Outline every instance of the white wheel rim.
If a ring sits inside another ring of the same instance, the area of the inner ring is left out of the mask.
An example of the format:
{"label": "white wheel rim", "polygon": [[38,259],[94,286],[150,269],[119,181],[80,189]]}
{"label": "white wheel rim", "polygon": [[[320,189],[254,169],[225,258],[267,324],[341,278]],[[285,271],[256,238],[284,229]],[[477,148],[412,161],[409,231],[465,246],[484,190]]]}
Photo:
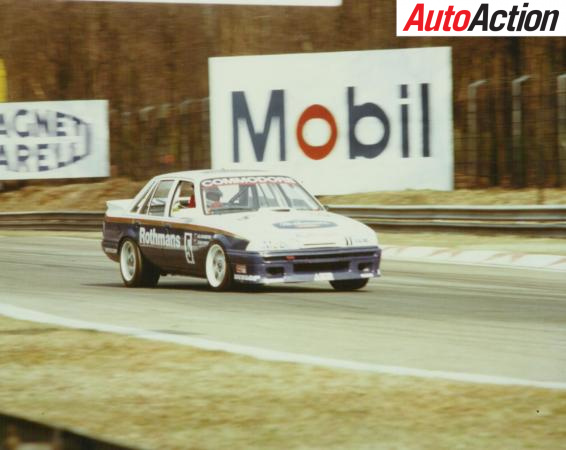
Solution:
{"label": "white wheel rim", "polygon": [[218,287],[223,281],[225,277],[227,268],[226,256],[221,246],[215,243],[209,250],[206,261],[206,272],[208,281],[212,287]]}
{"label": "white wheel rim", "polygon": [[131,281],[134,277],[136,269],[136,255],[134,245],[130,241],[126,241],[122,246],[120,256],[120,266],[122,275],[127,282]]}

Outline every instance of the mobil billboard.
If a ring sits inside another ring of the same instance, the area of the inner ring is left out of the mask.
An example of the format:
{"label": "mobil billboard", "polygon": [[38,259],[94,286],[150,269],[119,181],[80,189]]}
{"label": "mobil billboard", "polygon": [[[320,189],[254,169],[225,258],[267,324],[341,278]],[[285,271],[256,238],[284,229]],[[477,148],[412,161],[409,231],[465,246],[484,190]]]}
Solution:
{"label": "mobil billboard", "polygon": [[211,58],[209,62],[210,90],[211,156],[213,168],[266,169],[296,177],[317,194],[335,194],[387,190],[422,189],[451,190],[453,186],[452,85],[450,47],[410,49]]}

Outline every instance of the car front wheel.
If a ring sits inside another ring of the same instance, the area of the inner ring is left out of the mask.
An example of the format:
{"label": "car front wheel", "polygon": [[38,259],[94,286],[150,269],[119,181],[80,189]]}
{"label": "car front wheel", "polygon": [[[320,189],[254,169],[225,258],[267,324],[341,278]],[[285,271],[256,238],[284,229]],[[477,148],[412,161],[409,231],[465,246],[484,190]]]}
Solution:
{"label": "car front wheel", "polygon": [[366,286],[369,280],[366,278],[362,279],[344,280],[338,280],[330,281],[330,283],[335,290],[342,291],[350,291],[360,289]]}
{"label": "car front wheel", "polygon": [[143,256],[137,244],[131,238],[126,238],[123,242],[120,248],[120,271],[124,284],[128,287],[156,287],[160,276],[160,271]]}
{"label": "car front wheel", "polygon": [[209,284],[212,289],[218,291],[226,290],[230,288],[233,280],[232,272],[228,258],[222,245],[217,242],[213,242],[210,246],[207,253],[205,265],[206,277]]}

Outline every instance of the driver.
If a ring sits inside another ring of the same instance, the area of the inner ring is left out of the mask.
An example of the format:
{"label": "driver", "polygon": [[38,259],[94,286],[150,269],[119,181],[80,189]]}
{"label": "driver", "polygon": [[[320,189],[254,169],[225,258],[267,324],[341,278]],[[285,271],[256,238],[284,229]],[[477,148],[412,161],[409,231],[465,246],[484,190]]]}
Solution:
{"label": "driver", "polygon": [[223,194],[218,187],[214,186],[207,189],[205,194],[206,198],[206,203],[208,211],[222,207],[220,200]]}
{"label": "driver", "polygon": [[183,213],[183,210],[196,207],[196,202],[194,192],[194,188],[192,183],[182,183],[180,187],[177,191],[175,195],[175,199],[173,202],[172,213],[179,215],[178,213]]}

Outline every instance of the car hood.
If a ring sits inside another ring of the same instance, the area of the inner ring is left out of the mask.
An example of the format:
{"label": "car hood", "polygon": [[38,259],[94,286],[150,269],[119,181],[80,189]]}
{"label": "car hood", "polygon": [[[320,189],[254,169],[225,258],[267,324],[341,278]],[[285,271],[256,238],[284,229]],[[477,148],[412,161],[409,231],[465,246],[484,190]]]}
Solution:
{"label": "car hood", "polygon": [[371,228],[353,219],[340,215],[324,211],[270,210],[261,210],[248,213],[237,213],[207,216],[207,221],[209,226],[227,231],[251,242],[256,243],[262,241],[281,243],[280,248],[302,248],[364,246],[377,245],[376,234]]}

